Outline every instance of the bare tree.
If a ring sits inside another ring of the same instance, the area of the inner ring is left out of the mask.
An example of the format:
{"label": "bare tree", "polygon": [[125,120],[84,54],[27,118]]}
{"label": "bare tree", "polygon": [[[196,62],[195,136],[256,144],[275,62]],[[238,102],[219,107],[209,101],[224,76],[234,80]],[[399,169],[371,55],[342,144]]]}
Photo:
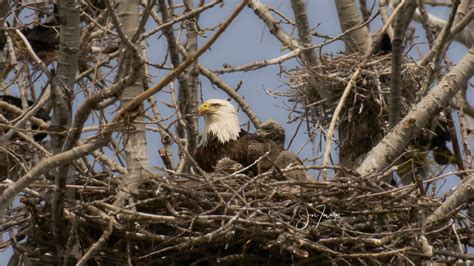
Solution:
{"label": "bare tree", "polygon": [[[429,0],[373,1],[338,0],[334,2],[341,33],[328,35],[318,27],[326,18],[314,18],[315,10],[327,6],[328,2],[292,0],[280,7],[258,0],[227,1],[103,0],[80,1],[62,0],[54,3],[42,1],[0,1],[0,125],[3,136],[0,146],[0,248],[11,254],[9,265],[88,264],[130,265],[181,264],[409,264],[461,264],[473,261],[473,170],[470,147],[471,123],[474,112],[468,98],[474,72],[474,0]],[[195,155],[200,142],[197,110],[200,98],[207,98],[211,91],[201,85],[208,82],[231,99],[246,116],[255,129],[257,137],[284,145],[285,133],[281,126],[261,119],[241,90],[248,72],[257,73],[277,64],[284,90],[273,94],[286,103],[291,136],[286,136],[287,146],[296,152],[322,146],[305,155],[305,164],[281,168],[274,161],[270,171],[250,171],[270,157],[267,153],[247,167],[227,159],[220,161],[215,171],[205,172],[200,168]],[[265,31],[265,36],[282,47],[279,56],[263,60],[253,51],[246,51],[257,60],[235,67],[222,60],[223,68],[209,67],[200,56],[213,57],[212,46],[226,33],[237,41],[238,30],[230,25],[242,23],[242,16],[252,16]],[[453,61],[453,44],[465,46],[460,61]],[[294,180],[291,174],[294,170],[307,172],[310,180]],[[429,12],[439,8],[450,11],[445,21]],[[219,13],[226,15],[213,26],[204,20]],[[337,42],[344,42],[344,51],[336,54],[323,52],[332,50]],[[234,86],[226,78],[237,73],[244,82]],[[293,146],[298,138],[304,144],[299,150]]]}

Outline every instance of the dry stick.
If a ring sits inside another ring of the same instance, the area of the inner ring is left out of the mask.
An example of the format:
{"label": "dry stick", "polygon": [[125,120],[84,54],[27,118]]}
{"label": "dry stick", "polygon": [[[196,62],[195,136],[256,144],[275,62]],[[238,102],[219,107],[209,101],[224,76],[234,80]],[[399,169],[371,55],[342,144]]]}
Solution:
{"label": "dry stick", "polygon": [[107,242],[109,238],[112,233],[113,229],[112,222],[113,219],[110,217],[108,217],[107,227],[105,228],[104,232],[97,242],[94,243],[89,249],[81,258],[76,265],[81,266],[86,265],[86,264],[88,260],[97,250],[98,249]]}
{"label": "dry stick", "polygon": [[[17,107],[6,102],[0,102],[0,109],[4,109],[10,111],[8,112],[13,112],[30,120],[33,124],[37,125],[41,129],[48,129],[48,124],[40,119],[29,115],[34,113],[33,109],[24,113],[24,111]],[[92,154],[105,164],[123,174],[127,174],[127,170],[110,159],[106,157],[103,153],[96,151],[95,150]],[[37,142],[21,133],[20,129],[18,129],[14,126],[4,125],[0,123],[0,127],[5,127],[15,131],[18,135],[37,147],[39,149],[46,155],[44,156],[50,157],[52,154],[41,146]],[[35,130],[32,132],[36,132],[40,133],[45,132],[50,134],[52,133],[44,130]],[[84,144],[80,141],[76,142],[80,145]],[[59,132],[53,132],[56,134],[62,134]],[[23,120],[22,118],[19,122]],[[41,104],[38,105],[41,106]]]}
{"label": "dry stick", "polygon": [[[41,129],[48,129],[48,124],[42,120],[33,116],[29,116],[35,112],[33,109],[24,113],[23,110],[13,105],[11,105],[6,102],[0,102],[0,109],[3,109],[16,113],[21,116],[24,115],[24,118],[29,119],[32,123],[36,125]],[[123,167],[118,164],[107,157],[102,153],[97,151],[93,151],[92,155],[97,158],[105,164],[111,168],[116,170],[122,174],[127,174],[127,170]],[[20,129],[16,128],[17,125],[14,126],[4,125],[0,123],[0,127],[4,127],[9,128],[15,132],[21,137],[26,140],[33,145],[43,152],[46,157],[50,157],[52,154],[43,147],[31,138],[21,133]],[[35,130],[32,132],[36,132],[40,133],[45,132],[50,134],[52,133],[44,130]],[[80,145],[84,144],[80,141],[76,143]],[[53,132],[56,134],[62,134],[59,132]],[[23,120],[22,118],[18,123]],[[38,105],[41,106],[41,104]]]}
{"label": "dry stick", "polygon": [[81,157],[105,145],[110,142],[112,133],[116,130],[119,123],[127,114],[136,110],[143,101],[150,97],[155,93],[159,91],[179,74],[186,69],[189,65],[206,51],[218,38],[226,29],[245,6],[248,0],[243,0],[237,7],[230,16],[221,26],[216,32],[214,36],[202,47],[194,54],[189,57],[177,68],[165,77],[153,87],[137,96],[125,106],[121,108],[111,122],[104,127],[104,129],[97,134],[94,142],[82,145],[60,153],[48,158],[44,159],[23,176],[13,185],[4,190],[0,198],[0,213],[4,212],[15,197],[19,193],[36,179],[36,177],[48,172],[50,168],[59,166]]}
{"label": "dry stick", "polygon": [[[255,13],[267,26],[271,34],[272,34],[287,48],[291,50],[302,49],[302,53],[305,53],[307,48],[304,48],[304,45],[297,41],[290,35],[288,34],[280,27],[279,22],[274,19],[272,15],[269,11],[270,10],[266,5],[262,4],[260,0],[249,0],[249,7],[253,9]],[[320,95],[324,98],[329,97],[328,92],[316,86],[316,89]],[[312,49],[311,47],[307,49]]]}
{"label": "dry stick", "polygon": [[[7,51],[8,57],[9,63],[10,61],[8,68],[2,70],[2,73],[0,73],[0,79],[2,82],[0,85],[0,89],[1,87],[3,91],[3,82],[10,72],[12,68],[13,68],[17,76],[18,75],[19,75],[20,70],[18,66],[18,62],[16,54],[14,47],[13,41],[9,34],[3,34],[6,38]],[[7,24],[2,22],[1,26],[2,24],[6,30],[9,26]]]}
{"label": "dry stick", "polygon": [[449,35],[447,38],[448,40],[452,40],[456,38],[460,32],[464,30],[467,25],[474,19],[474,10],[470,10],[468,14],[459,21],[458,22],[457,24],[453,26]]}
{"label": "dry stick", "polygon": [[68,151],[59,153],[51,157],[43,159],[39,163],[12,185],[5,190],[3,192],[0,198],[0,213],[4,212],[9,205],[13,200],[22,190],[35,181],[37,177],[48,172],[51,169],[72,161],[81,157],[107,144],[111,139],[112,130],[108,135],[99,136],[95,142],[76,147]]}
{"label": "dry stick", "polygon": [[423,59],[421,59],[419,64],[422,66],[430,65],[428,69],[424,83],[421,88],[421,92],[425,92],[429,90],[429,86],[432,84],[434,75],[439,69],[439,65],[441,61],[442,56],[445,54],[444,50],[447,49],[446,46],[451,39],[449,39],[449,33],[454,22],[459,4],[459,0],[453,1],[453,7],[447,23],[438,36],[430,50]]}
{"label": "dry stick", "polygon": [[[362,62],[358,66],[347,85],[336,108],[332,117],[326,137],[325,151],[324,156],[323,165],[329,165],[330,161],[330,152],[332,139],[335,130],[336,124],[345,101],[357,79],[362,71],[363,66],[365,66],[374,51],[376,46],[375,44],[380,40],[380,36],[384,33],[391,24],[394,19],[404,4],[406,0],[405,0],[401,3],[400,3],[381,30],[382,31],[378,32],[371,48],[365,54]],[[326,176],[323,177],[326,179]]]}
{"label": "dry stick", "polygon": [[196,16],[206,10],[213,7],[218,4],[222,3],[224,1],[222,0],[217,0],[215,1],[210,3],[202,6],[182,15],[177,17],[172,20],[162,23],[156,28],[155,28],[144,34],[143,35],[142,40],[147,38],[159,31],[176,23],[193,17]]}
{"label": "dry stick", "polygon": [[[25,112],[23,117],[15,123],[14,127],[22,127],[25,122],[35,115],[40,108],[46,103],[47,99],[49,99],[51,91],[50,92],[50,87],[48,87],[38,102],[38,104],[35,104],[34,107],[29,110]],[[15,130],[11,129],[5,134],[4,139],[8,140],[14,135],[15,131]],[[44,128],[47,129],[48,127],[46,123],[45,123],[41,120],[44,124],[46,124]]]}
{"label": "dry stick", "polygon": [[[177,78],[179,86],[178,89],[178,99],[176,107],[182,115],[179,119],[179,123],[177,123],[176,128],[177,134],[179,138],[184,139],[186,136],[185,132],[186,126],[183,116],[186,115],[186,103],[190,97],[188,81],[183,72],[183,75],[178,75]],[[165,35],[168,46],[168,52],[170,60],[172,64],[175,68],[179,66],[180,62],[177,37],[175,37],[172,25],[163,28],[163,34]],[[164,22],[168,22],[170,15],[170,11],[167,5],[165,0],[158,0],[158,7],[161,14]]]}
{"label": "dry stick", "polygon": [[34,61],[42,70],[48,77],[49,78],[52,76],[51,73],[41,59],[37,56],[32,47],[27,39],[19,29],[16,29],[15,32],[21,39],[25,46],[26,46],[28,54],[31,56]]}
{"label": "dry stick", "polygon": [[[173,159],[172,161],[173,156],[171,144],[171,139],[170,134],[163,123],[163,118],[162,120],[161,114],[158,108],[157,103],[153,96],[147,99],[148,100],[156,122],[159,125],[158,130],[160,133],[161,138],[161,142],[165,148],[160,148],[159,151],[160,156],[162,159],[164,164],[167,169],[174,169],[173,163]],[[145,66],[145,75],[148,75],[148,68],[149,67]],[[144,82],[145,87],[146,91],[148,88],[147,84],[148,83]]]}
{"label": "dry stick", "polygon": [[48,129],[48,124],[41,119],[38,118],[34,116],[30,116],[29,113],[34,113],[30,111],[25,112],[23,109],[17,107],[17,106],[10,104],[6,102],[0,101],[0,109],[3,109],[9,112],[11,112],[19,115],[20,116],[24,116],[28,117],[28,120],[39,127],[41,129]]}

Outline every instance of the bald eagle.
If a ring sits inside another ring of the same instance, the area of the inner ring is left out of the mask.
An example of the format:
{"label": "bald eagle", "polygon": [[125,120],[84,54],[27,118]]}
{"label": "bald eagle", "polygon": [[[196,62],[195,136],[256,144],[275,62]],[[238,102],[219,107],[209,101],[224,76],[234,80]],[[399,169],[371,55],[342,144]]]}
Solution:
{"label": "bald eagle", "polygon": [[[251,134],[241,129],[236,110],[232,104],[226,100],[214,99],[210,99],[199,106],[198,111],[200,115],[204,116],[205,122],[205,126],[203,136],[203,144],[198,147],[195,154],[195,159],[201,169],[207,172],[211,172],[215,171],[216,166],[221,159],[231,160],[245,167],[252,164],[261,157],[263,158],[249,170],[254,173],[259,173],[271,170],[280,170],[286,168],[287,166],[302,165],[301,161],[297,156],[290,152],[283,149],[283,144],[274,142],[268,131],[272,128],[277,128],[278,141],[284,140],[284,132],[282,126],[274,126],[275,122],[270,122],[274,125],[269,124],[263,127],[265,134]],[[302,170],[295,170],[285,176],[295,179],[306,179],[306,173]]]}

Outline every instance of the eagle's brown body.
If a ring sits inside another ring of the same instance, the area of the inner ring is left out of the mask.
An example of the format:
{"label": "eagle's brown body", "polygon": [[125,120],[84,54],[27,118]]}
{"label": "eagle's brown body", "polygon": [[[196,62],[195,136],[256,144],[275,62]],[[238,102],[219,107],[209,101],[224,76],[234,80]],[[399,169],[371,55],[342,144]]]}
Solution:
{"label": "eagle's brown body", "polygon": [[273,141],[261,141],[253,134],[241,131],[237,140],[231,140],[225,143],[220,143],[215,136],[209,136],[207,142],[198,148],[196,152],[195,158],[199,166],[206,172],[212,172],[218,161],[224,158],[228,158],[241,164],[245,167],[254,163],[255,161],[269,152],[267,156],[261,159],[260,163],[251,168],[253,172],[269,170],[273,165],[270,160],[270,158],[275,158],[283,149]]}

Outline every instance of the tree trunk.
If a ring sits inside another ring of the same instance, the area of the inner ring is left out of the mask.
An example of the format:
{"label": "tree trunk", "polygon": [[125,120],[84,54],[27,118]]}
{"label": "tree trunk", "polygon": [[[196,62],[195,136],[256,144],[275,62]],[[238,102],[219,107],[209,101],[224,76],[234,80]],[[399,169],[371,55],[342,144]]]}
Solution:
{"label": "tree trunk", "polygon": [[[355,26],[360,25],[364,22],[363,21],[358,11],[354,0],[335,0],[336,7],[342,31],[345,31]],[[353,31],[345,37],[344,41],[346,48],[346,53],[360,52],[364,53],[370,49],[371,45],[371,37],[367,27],[363,27]]]}
{"label": "tree trunk", "polygon": [[[50,128],[59,132],[63,132],[69,129],[72,124],[72,98],[76,74],[78,70],[79,49],[80,41],[80,20],[78,7],[79,2],[75,0],[63,0],[58,2],[60,21],[60,42],[57,75],[52,78],[52,90],[53,114]],[[65,219],[63,214],[64,210],[66,197],[69,199],[74,199],[74,191],[66,191],[66,184],[73,184],[74,180],[68,164],[57,168],[53,173],[55,180],[55,191],[52,204],[52,229],[53,235],[56,241],[57,253],[56,259],[59,263],[63,263],[65,256],[65,249],[68,237],[68,233]],[[53,134],[50,138],[54,155],[62,152],[65,139],[65,135],[60,135]]]}
{"label": "tree trunk", "polygon": [[[136,189],[138,182],[150,168],[147,150],[147,142],[145,132],[145,120],[141,112],[143,112],[143,103],[136,111],[135,115],[137,115],[133,122],[123,125],[123,137],[125,148],[125,156],[129,175],[122,185],[125,193],[118,196],[115,204],[121,205],[127,193],[133,193]],[[133,41],[132,39],[136,33],[140,21],[139,4],[139,0],[119,0],[117,3],[117,14],[120,21],[121,28],[128,40]],[[120,96],[120,100],[121,106],[124,106],[138,95],[143,92],[143,82],[140,77],[134,84],[125,88]],[[127,76],[128,72],[131,68],[136,66],[132,65],[132,57],[137,56],[133,55],[133,51],[127,51],[121,59],[122,64],[118,75],[119,79]],[[135,43],[138,52],[142,52],[141,44]],[[128,49],[122,41],[121,49]],[[141,53],[139,56],[144,56]]]}

